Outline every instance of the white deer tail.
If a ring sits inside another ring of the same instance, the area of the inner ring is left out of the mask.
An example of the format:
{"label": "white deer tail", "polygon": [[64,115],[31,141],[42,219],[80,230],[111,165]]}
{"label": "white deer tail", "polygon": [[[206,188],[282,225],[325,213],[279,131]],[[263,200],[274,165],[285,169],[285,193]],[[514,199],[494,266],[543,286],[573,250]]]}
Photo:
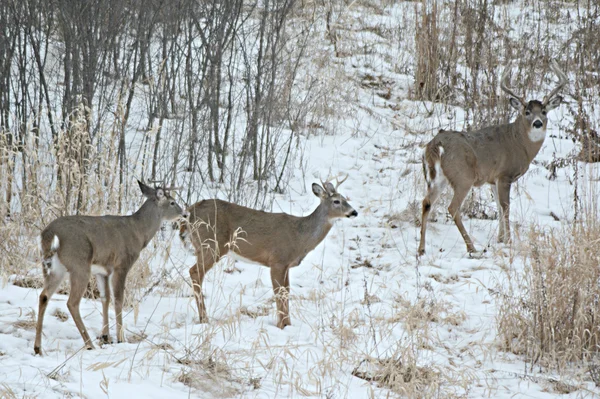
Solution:
{"label": "white deer tail", "polygon": [[60,245],[60,241],[57,235],[54,235],[53,239],[52,240],[51,246],[50,248],[52,252],[56,252],[59,249]]}

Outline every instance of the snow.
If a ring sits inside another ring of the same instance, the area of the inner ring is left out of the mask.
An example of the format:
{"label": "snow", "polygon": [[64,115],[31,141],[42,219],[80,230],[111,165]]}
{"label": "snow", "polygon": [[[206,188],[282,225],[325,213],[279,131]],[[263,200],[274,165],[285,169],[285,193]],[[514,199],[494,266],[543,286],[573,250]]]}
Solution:
{"label": "snow", "polygon": [[[415,337],[403,323],[404,305],[423,300],[445,308],[442,319],[426,323],[428,347],[418,352],[418,363],[452,367],[456,374],[469,374],[474,384],[462,392],[469,397],[553,397],[543,386],[544,377],[528,372],[522,359],[495,350],[495,298],[488,292],[505,278],[503,268],[512,249],[495,243],[497,220],[465,220],[477,246],[489,250],[483,259],[469,259],[456,226],[443,220],[431,224],[426,257],[416,260],[418,228],[405,222],[392,229],[384,215],[403,210],[423,193],[420,164],[408,164],[402,151],[381,151],[382,147],[399,148],[405,138],[401,130],[361,137],[346,135],[310,138],[306,144],[310,157],[305,180],[295,179],[287,197],[277,199],[274,206],[297,215],[308,215],[318,202],[307,187],[319,177],[348,172],[349,178],[339,189],[359,212],[359,218],[339,220],[326,238],[291,274],[291,326],[281,331],[277,327],[268,268],[224,260],[208,274],[204,285],[210,323],[197,325],[197,315],[190,288],[185,285],[180,295],[148,295],[139,305],[137,318],[130,309],[125,317],[128,338],[141,333],[148,336],[139,342],[107,345],[94,351],[81,351],[82,341],[71,319],[63,322],[52,316],[56,308],[66,312],[66,295],[55,295],[49,305],[44,328],[44,357],[33,356],[34,323],[25,328],[15,326],[14,322],[31,320],[36,310],[39,291],[7,285],[0,290],[0,380],[19,396],[63,397],[71,395],[91,398],[108,396],[171,397],[287,397],[299,395],[361,398],[388,395],[385,389],[350,375],[363,358],[391,355]],[[515,240],[531,221],[548,226],[558,225],[549,215],[549,209],[566,219],[572,190],[565,175],[554,181],[546,180],[544,168],[533,165],[512,193],[513,207],[511,215]],[[164,257],[155,257],[153,266],[176,270],[169,279],[185,278],[195,258],[184,249],[174,231],[157,237],[173,243],[166,265],[160,264]],[[101,301],[83,299],[81,313],[92,336],[100,335]],[[210,358],[225,365],[226,375],[194,375],[194,366]],[[565,140],[548,139],[538,160],[548,159],[555,146],[570,150]],[[190,388],[177,380],[186,372],[199,379]],[[255,318],[248,316],[253,310],[260,315]],[[259,381],[257,389],[247,381]],[[509,267],[520,267],[517,260]]]}
{"label": "snow", "polygon": [[[68,313],[65,295],[55,294],[48,307],[44,325],[43,356],[34,356],[33,347],[39,289],[22,288],[9,284],[0,287],[0,392],[10,397],[163,398],[195,397],[210,398],[266,398],[303,396],[337,398],[402,397],[384,387],[352,375],[364,359],[382,359],[398,355],[413,356],[420,367],[429,366],[443,374],[438,397],[551,398],[558,396],[548,386],[550,378],[563,378],[529,365],[519,356],[499,351],[496,340],[497,290],[505,284],[507,269],[518,270],[524,266],[518,252],[531,224],[555,228],[573,218],[573,168],[560,169],[556,180],[549,180],[543,163],[572,154],[576,145],[560,135],[571,122],[564,105],[550,113],[547,136],[542,151],[511,192],[511,246],[496,243],[498,220],[463,219],[478,249],[486,249],[483,259],[470,259],[461,236],[441,205],[437,204],[438,220],[429,224],[426,256],[416,259],[419,227],[394,217],[422,200],[425,186],[420,163],[422,147],[439,128],[463,129],[467,122],[464,108],[406,100],[411,77],[393,72],[386,62],[366,66],[355,58],[344,61],[340,67],[357,77],[381,67],[395,83],[394,94],[402,97],[392,106],[368,89],[356,90],[358,107],[328,131],[334,134],[304,137],[301,146],[304,155],[295,161],[293,177],[285,194],[274,196],[270,211],[307,215],[319,204],[309,188],[314,181],[348,173],[349,177],[339,190],[359,213],[358,218],[338,220],[324,241],[305,257],[301,265],[291,270],[291,326],[278,330],[268,268],[226,259],[210,270],[203,285],[210,323],[200,325],[187,271],[196,261],[170,228],[153,239],[159,249],[151,260],[153,271],[166,270],[161,286],[179,286],[174,290],[154,290],[124,314],[127,343],[99,346],[93,351],[82,350],[83,341],[70,316],[64,322],[54,315],[57,309]],[[102,319],[100,300],[83,299],[81,314],[92,338],[100,335]],[[600,195],[596,165],[579,165],[579,181],[591,196]],[[598,396],[599,391],[588,378],[577,391],[560,397]],[[493,210],[496,206],[488,187],[474,190]],[[359,39],[379,43],[379,35],[363,31]],[[111,307],[111,335],[115,338],[114,311]],[[526,18],[515,8],[514,17]]]}

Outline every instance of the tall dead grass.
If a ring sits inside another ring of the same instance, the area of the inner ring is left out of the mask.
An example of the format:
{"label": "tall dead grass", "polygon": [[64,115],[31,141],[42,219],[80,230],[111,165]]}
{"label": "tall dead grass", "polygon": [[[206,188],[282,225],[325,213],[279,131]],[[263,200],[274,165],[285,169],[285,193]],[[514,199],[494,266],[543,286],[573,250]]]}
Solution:
{"label": "tall dead grass", "polygon": [[[96,133],[95,140],[106,145],[91,145],[90,130],[86,116],[90,110],[81,103],[69,117],[70,125],[58,131],[55,141],[38,139],[32,134],[28,135],[31,142],[21,146],[9,145],[8,133],[0,133],[0,193],[10,193],[14,201],[0,201],[0,285],[10,283],[29,288],[41,288],[43,284],[40,265],[39,234],[47,224],[59,216],[81,214],[91,215],[130,214],[142,204],[143,198],[132,175],[124,186],[119,184],[118,155],[115,138],[119,128],[116,123]],[[142,298],[148,294],[153,281],[158,279],[153,273],[150,262],[161,251],[169,251],[173,234],[159,232],[157,240],[144,251],[129,275],[125,305],[137,312],[136,306]],[[96,298],[95,279],[91,279],[86,297]],[[69,294],[69,285],[66,281],[59,290],[58,294]]]}
{"label": "tall dead grass", "polygon": [[498,315],[498,332],[502,349],[517,354],[524,355],[531,363],[563,370],[572,362],[591,361],[600,350],[600,224],[597,213],[588,210],[582,220],[557,229],[547,230],[534,226],[530,230],[523,253],[524,270],[512,270],[508,272],[508,286],[501,302]]}

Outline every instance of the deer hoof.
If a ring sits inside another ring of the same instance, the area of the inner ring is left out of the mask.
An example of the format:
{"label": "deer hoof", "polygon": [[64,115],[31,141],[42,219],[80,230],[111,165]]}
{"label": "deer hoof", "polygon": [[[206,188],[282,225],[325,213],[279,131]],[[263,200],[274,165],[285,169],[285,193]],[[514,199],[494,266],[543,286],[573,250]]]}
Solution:
{"label": "deer hoof", "polygon": [[484,255],[486,251],[480,251],[472,250],[474,251],[469,251],[469,257],[473,259],[480,259],[484,258]]}
{"label": "deer hoof", "polygon": [[290,326],[291,325],[291,321],[288,319],[284,319],[286,320],[279,320],[277,324],[277,327],[283,330],[286,326]]}
{"label": "deer hoof", "polygon": [[38,355],[42,356],[41,347],[39,346],[34,346],[34,351],[36,355]]}
{"label": "deer hoof", "polygon": [[99,337],[98,338],[101,344],[112,344],[113,342],[113,340],[111,336],[109,335],[103,335]]}

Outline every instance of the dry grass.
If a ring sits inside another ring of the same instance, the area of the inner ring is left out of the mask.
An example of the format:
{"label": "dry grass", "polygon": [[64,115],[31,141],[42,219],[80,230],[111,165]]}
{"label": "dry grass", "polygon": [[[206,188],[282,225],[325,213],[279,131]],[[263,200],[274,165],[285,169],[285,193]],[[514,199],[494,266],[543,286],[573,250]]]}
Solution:
{"label": "dry grass", "polygon": [[36,316],[35,312],[32,310],[30,311],[29,311],[27,315],[27,319],[21,319],[14,322],[13,325],[16,329],[29,330],[35,330],[36,326]]}
{"label": "dry grass", "polygon": [[[439,358],[432,362],[424,361],[435,348],[444,347],[445,343],[441,341],[436,331],[438,327],[443,325],[452,328],[461,324],[467,318],[463,312],[455,311],[450,303],[438,299],[433,295],[414,300],[404,296],[396,296],[394,306],[394,317],[387,319],[376,319],[370,321],[378,331],[385,331],[385,324],[388,329],[398,331],[398,324],[402,324],[403,336],[392,353],[385,356],[374,357],[366,354],[352,372],[354,376],[375,384],[379,387],[388,389],[402,397],[411,398],[453,398],[464,397],[475,378],[470,368],[463,365],[456,367],[450,357],[447,364]],[[356,342],[363,342],[359,337]]]}
{"label": "dry grass", "polygon": [[212,357],[209,357],[201,361],[185,361],[187,367],[183,368],[180,373],[176,378],[176,380],[191,388],[203,393],[203,395],[209,395],[216,398],[222,397],[224,398],[236,396],[241,392],[243,385],[242,380],[234,376],[228,365],[222,361],[216,360]]}
{"label": "dry grass", "polygon": [[464,398],[469,386],[474,382],[474,377],[471,371],[466,367],[456,367],[452,365],[419,365],[417,359],[423,349],[407,345],[398,349],[391,357],[380,359],[370,357],[363,359],[360,363],[351,373],[356,377],[374,383],[379,387],[386,388],[404,398],[424,399],[428,398]]}
{"label": "dry grass", "polygon": [[69,315],[65,312],[61,310],[58,308],[56,308],[52,315],[62,322],[64,322],[68,320],[69,319]]}
{"label": "dry grass", "polygon": [[239,310],[239,312],[243,315],[247,316],[254,319],[260,317],[264,316],[268,316],[271,312],[273,307],[265,305],[261,305],[263,306],[258,306],[252,309],[246,306],[242,306]]}
{"label": "dry grass", "polygon": [[508,271],[509,282],[506,295],[503,295],[498,317],[498,331],[502,349],[525,356],[532,363],[564,370],[571,362],[590,361],[597,356],[600,349],[600,309],[599,305],[600,291],[600,247],[598,239],[600,235],[600,224],[595,213],[588,213],[586,219],[555,230],[545,230],[535,227],[531,228],[524,252],[524,271]]}
{"label": "dry grass", "polygon": [[[411,397],[419,397],[419,395],[426,392],[428,388],[439,383],[439,374],[429,367],[418,367],[413,359],[409,356],[406,358],[392,358],[381,360],[375,359],[363,360],[360,366],[354,369],[352,374],[357,377],[367,381],[374,382],[381,386],[386,387],[398,393]],[[361,368],[369,365],[374,371],[361,371]]]}

